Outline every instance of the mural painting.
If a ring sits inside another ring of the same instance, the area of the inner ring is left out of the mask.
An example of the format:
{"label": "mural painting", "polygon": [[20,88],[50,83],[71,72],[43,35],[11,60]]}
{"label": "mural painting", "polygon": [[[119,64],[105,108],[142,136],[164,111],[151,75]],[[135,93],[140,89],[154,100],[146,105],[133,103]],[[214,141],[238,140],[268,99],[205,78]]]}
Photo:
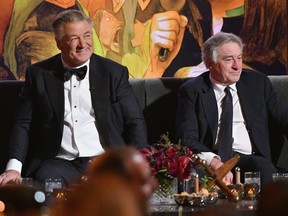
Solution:
{"label": "mural painting", "polygon": [[131,78],[174,77],[194,77],[207,70],[201,60],[201,48],[205,40],[218,31],[232,32],[240,36],[245,44],[243,57],[244,67],[255,69],[267,74],[273,74],[277,75],[288,74],[287,51],[287,0],[180,0],[176,1],[172,0],[8,0],[0,2],[0,6],[3,10],[0,15],[0,80],[13,79],[21,80],[25,79],[25,73],[27,66],[47,58],[59,52],[54,39],[51,23],[59,12],[68,9],[74,9],[81,10],[93,20],[94,26],[94,53],[112,59],[128,67]]}

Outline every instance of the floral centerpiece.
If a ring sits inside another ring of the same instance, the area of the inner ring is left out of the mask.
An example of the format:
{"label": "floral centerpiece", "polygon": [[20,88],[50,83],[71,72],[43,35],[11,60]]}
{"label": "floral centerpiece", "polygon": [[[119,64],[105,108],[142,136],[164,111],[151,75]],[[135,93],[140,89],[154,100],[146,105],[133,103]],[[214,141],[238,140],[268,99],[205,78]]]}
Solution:
{"label": "floral centerpiece", "polygon": [[[161,193],[165,196],[173,196],[173,193],[177,193],[177,178],[181,183],[183,179],[191,178],[190,177],[191,168],[197,165],[193,158],[193,152],[186,146],[181,146],[179,142],[179,144],[175,144],[171,142],[169,138],[168,133],[167,133],[160,136],[159,142],[152,145],[144,149],[141,149],[140,152],[146,158],[150,165],[151,169],[159,184],[159,188],[154,194],[159,197]],[[167,187],[174,182],[174,189],[168,188]],[[176,186],[176,191],[174,190]],[[168,193],[168,195],[164,194]]]}
{"label": "floral centerpiece", "polygon": [[193,165],[194,167],[193,152],[186,146],[182,146],[179,144],[170,143],[172,142],[169,139],[168,134],[164,134],[160,136],[159,144],[158,142],[144,149],[141,149],[140,152],[145,156],[149,163],[151,167],[153,173],[157,179],[163,178],[170,179],[170,180],[176,177],[180,180],[182,180],[190,177],[190,172]]}

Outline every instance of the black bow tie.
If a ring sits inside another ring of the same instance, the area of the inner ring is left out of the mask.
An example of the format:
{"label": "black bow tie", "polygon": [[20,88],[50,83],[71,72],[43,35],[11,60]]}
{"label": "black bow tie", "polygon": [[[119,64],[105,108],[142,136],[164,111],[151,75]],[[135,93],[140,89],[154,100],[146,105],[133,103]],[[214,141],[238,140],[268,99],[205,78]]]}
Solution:
{"label": "black bow tie", "polygon": [[85,76],[87,71],[87,66],[83,66],[83,67],[77,69],[73,68],[75,69],[71,68],[64,68],[64,75],[65,81],[71,80],[70,79],[73,74],[79,77],[80,80],[84,79]]}

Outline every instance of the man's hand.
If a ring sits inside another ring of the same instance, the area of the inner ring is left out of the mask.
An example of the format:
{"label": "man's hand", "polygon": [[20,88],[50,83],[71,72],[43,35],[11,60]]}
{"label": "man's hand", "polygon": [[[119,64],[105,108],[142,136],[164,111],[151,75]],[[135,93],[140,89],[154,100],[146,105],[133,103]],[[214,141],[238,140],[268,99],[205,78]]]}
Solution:
{"label": "man's hand", "polygon": [[18,171],[12,170],[8,170],[6,171],[0,175],[0,186],[3,186],[7,184],[8,183],[17,183],[21,182],[21,175]]}
{"label": "man's hand", "polygon": [[[224,163],[219,160],[219,159],[215,157],[211,160],[210,165],[211,169],[215,171],[216,170],[221,166],[224,164]],[[229,171],[223,179],[223,183],[224,182],[227,184],[233,184],[233,175],[231,171]]]}
{"label": "man's hand", "polygon": [[[180,49],[184,35],[185,28],[188,22],[187,18],[175,11],[166,11],[168,12],[158,13],[154,14],[151,20],[150,45],[150,55],[151,61],[149,66],[144,76],[144,77],[161,77],[165,70],[167,68],[178,53]],[[159,54],[161,48],[169,49],[168,59],[162,63],[159,59]]]}

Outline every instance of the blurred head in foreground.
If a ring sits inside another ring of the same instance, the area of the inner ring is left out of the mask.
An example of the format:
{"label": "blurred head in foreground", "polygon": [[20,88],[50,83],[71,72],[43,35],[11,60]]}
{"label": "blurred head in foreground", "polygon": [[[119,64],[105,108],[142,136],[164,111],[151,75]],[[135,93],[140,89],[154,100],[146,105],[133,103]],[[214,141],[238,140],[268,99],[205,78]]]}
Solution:
{"label": "blurred head in foreground", "polygon": [[287,206],[288,202],[288,181],[280,180],[278,181],[272,182],[264,187],[264,188],[261,192],[261,194],[258,205],[258,215],[261,216],[269,216],[273,215],[282,216],[287,216],[288,214],[288,210]]}
{"label": "blurred head in foreground", "polygon": [[140,203],[142,203],[143,207],[147,209],[149,204],[149,200],[152,194],[157,187],[157,182],[152,174],[150,167],[145,158],[136,150],[128,147],[122,148],[112,148],[108,150],[103,154],[99,156],[95,157],[89,166],[87,174],[88,179],[93,177],[97,178],[100,174],[109,173],[119,176],[126,181],[129,185],[135,192]]}
{"label": "blurred head in foreground", "polygon": [[122,177],[109,173],[99,174],[97,178],[93,176],[83,183],[73,187],[69,193],[67,194],[66,199],[54,204],[53,208],[52,206],[51,216],[95,216],[93,215],[110,216],[114,215],[121,216],[144,216],[144,213],[143,213],[139,203],[136,198],[136,194],[130,186]]}
{"label": "blurred head in foreground", "polygon": [[145,158],[133,148],[123,147],[125,148],[111,148],[101,155],[94,158],[89,165],[87,173],[86,180],[71,188],[71,192],[67,193],[67,200],[57,203],[52,209],[52,216],[66,216],[71,215],[78,216],[82,215],[87,216],[94,215],[109,216],[113,215],[122,216],[144,216],[148,214],[149,200],[157,185],[156,181]]}

